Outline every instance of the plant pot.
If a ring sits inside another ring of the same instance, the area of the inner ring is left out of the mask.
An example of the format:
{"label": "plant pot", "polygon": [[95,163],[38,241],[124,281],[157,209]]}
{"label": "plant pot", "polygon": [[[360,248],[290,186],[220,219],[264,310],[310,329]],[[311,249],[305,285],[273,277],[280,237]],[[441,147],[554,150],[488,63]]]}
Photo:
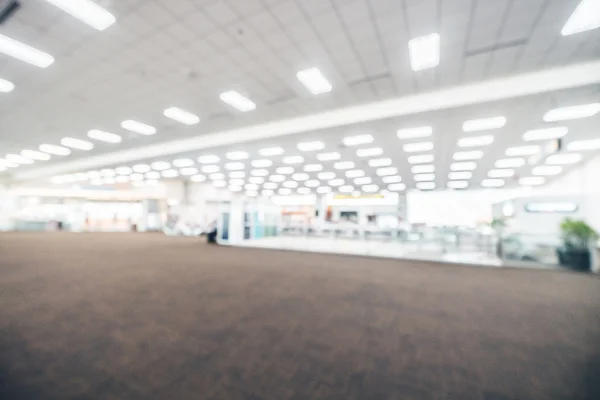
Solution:
{"label": "plant pot", "polygon": [[559,260],[559,264],[568,268],[579,271],[590,271],[591,256],[589,251],[585,250],[576,250],[568,249],[570,250],[557,249],[557,255]]}

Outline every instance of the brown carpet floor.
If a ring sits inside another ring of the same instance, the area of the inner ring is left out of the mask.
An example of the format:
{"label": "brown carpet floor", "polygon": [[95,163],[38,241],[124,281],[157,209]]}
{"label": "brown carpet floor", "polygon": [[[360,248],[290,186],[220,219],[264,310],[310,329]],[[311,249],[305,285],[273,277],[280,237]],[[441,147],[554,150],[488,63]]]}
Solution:
{"label": "brown carpet floor", "polygon": [[600,400],[600,279],[595,276],[556,271],[508,270],[342,256],[208,246],[196,240],[149,234],[0,234],[0,399],[222,399],[391,399],[524,400],[543,399]]}

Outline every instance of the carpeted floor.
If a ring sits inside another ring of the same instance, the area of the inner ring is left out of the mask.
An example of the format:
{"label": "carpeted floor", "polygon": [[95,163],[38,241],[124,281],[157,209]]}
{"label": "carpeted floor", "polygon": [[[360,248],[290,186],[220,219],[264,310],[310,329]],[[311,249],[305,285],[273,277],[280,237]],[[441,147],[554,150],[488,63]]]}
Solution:
{"label": "carpeted floor", "polygon": [[492,269],[342,256],[207,246],[196,240],[145,234],[48,234],[0,234],[0,399],[165,399],[174,400],[197,399],[376,399],[532,400],[537,399],[600,400],[600,278],[566,272]]}

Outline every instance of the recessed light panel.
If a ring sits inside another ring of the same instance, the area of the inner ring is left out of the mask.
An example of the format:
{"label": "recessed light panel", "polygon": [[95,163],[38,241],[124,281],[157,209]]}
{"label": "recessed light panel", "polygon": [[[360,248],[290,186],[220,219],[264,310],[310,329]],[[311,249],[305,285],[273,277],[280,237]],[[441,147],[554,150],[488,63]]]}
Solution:
{"label": "recessed light panel", "polygon": [[541,185],[545,183],[545,178],[540,176],[535,176],[531,177],[524,177],[519,179],[519,184],[523,186],[534,186]]}
{"label": "recessed light panel", "polygon": [[483,152],[478,150],[475,150],[471,151],[466,151],[458,152],[454,153],[453,158],[454,160],[459,161],[472,160],[481,159],[483,156]]}
{"label": "recessed light panel", "polygon": [[308,164],[303,167],[304,171],[309,172],[315,172],[322,171],[323,169],[323,165],[319,164]]}
{"label": "recessed light panel", "polygon": [[271,147],[267,148],[264,148],[259,150],[259,154],[264,157],[268,157],[280,155],[284,153],[284,149],[280,147]]}
{"label": "recessed light panel", "polygon": [[431,34],[411,39],[408,43],[411,67],[415,71],[419,71],[436,67],[440,61],[440,36],[436,32]]}
{"label": "recessed light panel", "polygon": [[87,151],[91,150],[95,147],[94,146],[91,142],[73,138],[63,138],[61,141],[61,145],[75,149]]}
{"label": "recessed light panel", "polygon": [[414,175],[414,179],[416,182],[420,182],[429,181],[435,180],[435,174],[416,174],[418,175]]}
{"label": "recessed light panel", "polygon": [[376,174],[379,176],[386,176],[395,175],[398,173],[397,168],[391,167],[388,167],[384,168],[380,168],[376,170]]}
{"label": "recessed light panel", "polygon": [[359,135],[347,137],[346,136],[343,140],[343,144],[347,146],[354,146],[372,143],[374,140],[373,136],[369,134],[364,134],[366,135]]}
{"label": "recessed light panel", "polygon": [[596,0],[582,0],[574,11],[561,30],[561,35],[566,36],[590,30],[596,29],[600,27],[600,3]]}
{"label": "recessed light panel", "polygon": [[176,107],[172,107],[164,110],[163,114],[167,117],[183,124],[188,125],[194,125],[200,123],[200,118],[194,114]]}
{"label": "recessed light panel", "polygon": [[383,154],[383,149],[379,147],[374,147],[376,148],[372,148],[360,149],[356,151],[356,155],[359,157],[374,157]]}
{"label": "recessed light panel", "polygon": [[435,169],[434,165],[416,165],[411,168],[411,172],[414,174],[427,173],[431,173],[435,171]]}
{"label": "recessed light panel", "polygon": [[54,61],[54,59],[51,55],[8,37],[4,35],[0,34],[0,52],[12,57],[41,68],[45,68],[51,65]]}
{"label": "recessed light panel", "polygon": [[420,164],[429,163],[433,162],[435,156],[431,155],[414,155],[408,157],[408,162],[411,164]]}
{"label": "recessed light panel", "polygon": [[[154,162],[151,164],[151,168],[155,170],[160,171],[166,170],[171,168],[171,164],[169,162],[163,161],[156,161],[158,162]],[[210,172],[203,169],[204,172]]]}
{"label": "recessed light panel", "polygon": [[157,132],[155,127],[133,120],[126,120],[121,123],[121,127],[132,132],[144,135],[153,135]]}
{"label": "recessed light panel", "polygon": [[455,172],[450,172],[447,177],[451,180],[467,180],[472,178],[472,172],[468,171],[459,171]]}
{"label": "recessed light panel", "polygon": [[505,153],[505,155],[510,157],[517,156],[521,156],[534,155],[540,153],[541,149],[541,147],[537,145],[528,145],[526,146],[512,147],[507,149]]}
{"label": "recessed light panel", "polygon": [[182,159],[177,159],[172,162],[173,166],[179,168],[190,167],[194,165],[195,164],[193,160],[185,158],[180,158]]}
{"label": "recessed light panel", "polygon": [[354,184],[361,185],[369,184],[372,183],[372,179],[369,177],[360,177],[353,180]]}
{"label": "recessed light panel", "polygon": [[322,73],[318,68],[310,68],[305,70],[299,71],[296,75],[298,79],[312,94],[316,95],[326,93],[332,91],[332,86]]}
{"label": "recessed light panel", "polygon": [[403,145],[403,150],[406,152],[419,152],[428,151],[432,150],[434,146],[433,142],[419,142],[415,143],[408,143]]}
{"label": "recessed light panel", "polygon": [[319,179],[324,180],[334,179],[336,175],[334,172],[322,172],[317,175]]}
{"label": "recessed light panel", "polygon": [[434,182],[419,182],[415,185],[417,189],[422,190],[431,190],[435,189],[436,186]]}
{"label": "recessed light panel", "polygon": [[392,183],[394,184],[389,184],[387,187],[388,190],[393,191],[402,191],[406,189],[406,185],[402,183]]}
{"label": "recessed light panel", "polygon": [[212,164],[216,163],[220,161],[220,157],[219,157],[215,155],[202,155],[197,158],[197,161],[202,164]]}
{"label": "recessed light panel", "polygon": [[220,171],[220,167],[217,165],[206,165],[202,167],[201,166],[201,171],[205,173],[211,174]]}
{"label": "recessed light panel", "polygon": [[119,135],[112,133],[99,130],[90,130],[87,134],[88,137],[95,140],[114,144],[119,143],[122,141],[122,137]]}
{"label": "recessed light panel", "polygon": [[306,152],[312,151],[316,151],[321,150],[325,148],[325,143],[324,143],[320,141],[312,141],[310,142],[306,142],[298,143],[297,146],[298,150]]}
{"label": "recessed light panel", "polygon": [[116,20],[113,14],[112,14],[102,7],[91,0],[45,0],[76,18],[82,21],[93,28],[101,31],[114,24]]}
{"label": "recessed light panel", "polygon": [[477,166],[476,162],[455,162],[450,165],[451,172],[452,171],[470,171],[474,170],[478,167]]}
{"label": "recessed light panel", "polygon": [[247,112],[256,109],[256,105],[253,101],[246,97],[235,91],[228,91],[220,94],[220,99],[227,104],[231,106],[239,111],[243,112]]}
{"label": "recessed light panel", "polygon": [[290,174],[294,173],[294,168],[292,167],[280,167],[276,169],[276,173],[279,174]]}
{"label": "recessed light panel", "polygon": [[554,165],[541,165],[543,166],[538,166],[533,168],[532,170],[532,174],[536,176],[551,176],[560,174],[563,170],[564,169],[560,166]]}
{"label": "recessed light panel", "polygon": [[544,115],[543,120],[546,122],[553,122],[577,119],[586,118],[596,115],[600,112],[600,103],[593,103],[589,104],[581,105],[559,108],[553,109],[549,111]]}
{"label": "recessed light panel", "polygon": [[553,165],[561,165],[576,164],[582,160],[581,154],[577,153],[566,153],[564,154],[558,154],[550,155],[546,160],[546,164]]}
{"label": "recessed light panel", "polygon": [[451,189],[464,189],[468,187],[469,186],[469,182],[465,180],[459,180],[455,181],[451,181],[447,182],[447,187]]}
{"label": "recessed light panel", "polygon": [[525,165],[525,159],[521,158],[508,158],[506,159],[501,159],[496,161],[494,165],[495,165],[495,167],[500,169],[507,168],[517,168],[522,166]]}
{"label": "recessed light panel", "polygon": [[15,154],[8,154],[3,158],[10,163],[21,164],[25,165],[26,164],[33,164],[34,160]]}
{"label": "recessed light panel", "polygon": [[290,156],[282,158],[282,162],[285,164],[289,164],[291,165],[296,164],[300,164],[304,162],[304,158],[301,156]]}
{"label": "recessed light panel", "polygon": [[234,161],[247,159],[249,158],[249,154],[247,152],[243,151],[234,151],[230,152],[226,152],[226,158]]}
{"label": "recessed light panel", "polygon": [[423,127],[407,128],[399,129],[397,132],[397,137],[400,139],[408,139],[428,137],[432,135],[434,129],[430,126],[421,126]]}
{"label": "recessed light panel", "polygon": [[344,162],[340,162],[334,163],[334,168],[340,170],[342,170],[351,169],[355,167],[355,163],[350,161],[346,161]]}
{"label": "recessed light panel", "polygon": [[32,150],[24,150],[20,152],[20,155],[26,158],[27,158],[40,161],[46,161],[51,159],[50,155],[46,153]]}
{"label": "recessed light panel", "polygon": [[7,93],[12,91],[13,89],[14,91],[15,86],[13,83],[4,79],[0,79],[0,92]]}
{"label": "recessed light panel", "polygon": [[481,186],[483,187],[490,188],[496,188],[501,187],[505,185],[505,180],[503,179],[494,178],[492,179],[485,179],[481,182]]}
{"label": "recessed light panel", "polygon": [[336,152],[332,152],[328,153],[322,153],[317,155],[317,159],[320,161],[332,161],[339,160],[341,157],[340,153]]}
{"label": "recessed light panel", "polygon": [[361,177],[365,175],[365,171],[361,170],[349,170],[345,172],[346,177],[350,178],[354,178]]}
{"label": "recessed light panel", "polygon": [[402,181],[402,179],[401,177],[397,175],[392,175],[394,176],[386,176],[382,177],[382,181],[385,183],[397,183]]}
{"label": "recessed light panel", "polygon": [[226,169],[230,171],[237,170],[241,170],[245,169],[245,164],[241,162],[230,162],[225,164],[225,169]]}
{"label": "recessed light panel", "polygon": [[595,150],[600,149],[600,139],[592,139],[588,140],[582,140],[570,142],[567,146],[568,151],[578,151]]}
{"label": "recessed light panel", "polygon": [[489,145],[493,143],[494,139],[493,135],[481,135],[483,136],[478,136],[466,137],[459,139],[458,144],[459,147],[467,148],[472,147],[477,147]]}
{"label": "recessed light panel", "polygon": [[506,178],[511,177],[515,175],[515,170],[513,169],[496,169],[488,171],[488,176],[491,178]]}
{"label": "recessed light panel", "polygon": [[382,158],[378,159],[372,159],[368,161],[369,166],[374,167],[383,167],[388,166],[392,164],[392,160],[389,158]]}
{"label": "recessed light panel", "polygon": [[549,128],[533,130],[524,133],[523,138],[526,141],[530,141],[547,140],[560,138],[564,136],[568,133],[568,127],[552,127],[554,128]]}
{"label": "recessed light panel", "polygon": [[482,119],[468,120],[463,123],[463,131],[468,132],[482,131],[489,130],[497,129],[501,128],[505,126],[507,121],[506,117],[502,116],[495,117]]}
{"label": "recessed light panel", "polygon": [[253,160],[251,163],[253,167],[258,168],[263,168],[272,166],[273,162],[271,160],[265,159],[262,159],[258,160]]}

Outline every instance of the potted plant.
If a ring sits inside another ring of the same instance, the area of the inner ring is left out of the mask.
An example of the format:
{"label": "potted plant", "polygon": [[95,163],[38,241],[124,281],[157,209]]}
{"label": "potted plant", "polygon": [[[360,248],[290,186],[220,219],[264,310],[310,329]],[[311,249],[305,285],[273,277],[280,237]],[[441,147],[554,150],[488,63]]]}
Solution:
{"label": "potted plant", "polygon": [[557,249],[557,253],[560,265],[566,266],[578,271],[590,271],[591,261],[590,246],[590,242],[598,238],[598,233],[583,221],[567,218],[560,224],[563,242],[563,248]]}

